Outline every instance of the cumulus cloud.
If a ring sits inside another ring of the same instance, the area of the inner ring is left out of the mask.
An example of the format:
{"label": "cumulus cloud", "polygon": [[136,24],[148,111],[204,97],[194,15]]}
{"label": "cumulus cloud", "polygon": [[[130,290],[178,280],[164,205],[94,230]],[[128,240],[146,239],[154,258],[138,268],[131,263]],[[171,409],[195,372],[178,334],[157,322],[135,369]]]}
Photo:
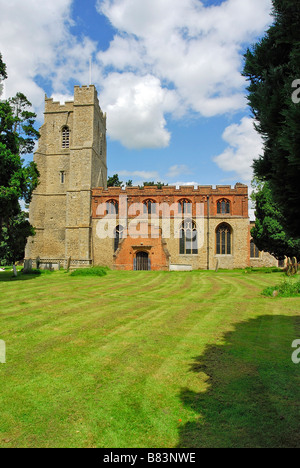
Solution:
{"label": "cumulus cloud", "polygon": [[168,107],[172,92],[166,89],[161,88],[159,80],[153,76],[147,75],[143,77],[137,76],[132,73],[123,73],[123,74],[111,73],[104,83],[104,88],[101,97],[101,102],[108,114],[108,131],[111,138],[119,141],[126,147],[131,149],[154,148],[168,147],[171,136],[166,127],[166,121],[164,117],[164,112]]}
{"label": "cumulus cloud", "polygon": [[6,93],[11,96],[20,91],[24,92],[30,99],[38,112],[42,113],[44,105],[44,90],[37,83],[37,78],[41,77],[51,83],[54,93],[69,94],[68,84],[70,79],[75,79],[79,81],[87,81],[88,73],[88,61],[90,56],[96,49],[95,43],[88,38],[83,38],[80,42],[70,33],[72,0],[54,0],[43,2],[36,0],[9,0],[0,0],[1,21],[0,36],[1,51],[8,70],[8,79],[6,83]]}
{"label": "cumulus cloud", "polygon": [[124,171],[119,171],[119,175],[122,177],[129,177],[134,179],[139,178],[143,179],[143,181],[151,181],[153,180],[158,181],[159,177],[160,177],[157,171],[130,171],[122,170]]}
{"label": "cumulus cloud", "polygon": [[214,160],[222,170],[235,172],[239,176],[241,180],[247,182],[251,181],[253,174],[252,166],[253,162],[263,151],[263,141],[260,135],[255,131],[253,118],[244,117],[239,124],[235,124],[228,126],[223,134],[223,138],[229,146],[225,150],[223,153],[215,157]]}
{"label": "cumulus cloud", "polygon": [[270,22],[271,0],[227,0],[220,4],[207,7],[199,0],[95,0],[98,12],[106,16],[117,31],[107,50],[100,50],[99,45],[86,36],[78,37],[72,34],[72,0],[54,0],[43,2],[36,0],[0,0],[1,22],[0,35],[1,51],[8,66],[9,79],[7,83],[7,94],[12,95],[20,90],[29,96],[41,116],[44,104],[44,93],[40,78],[47,80],[55,96],[63,100],[71,94],[70,83],[89,84],[89,56],[97,57],[93,69],[94,82],[101,91],[101,105],[108,114],[108,131],[112,139],[120,141],[127,148],[164,148],[170,144],[171,135],[167,125],[167,114],[180,118],[191,112],[196,115],[210,117],[236,111],[245,107],[244,90],[245,82],[240,73],[242,66],[242,53],[245,43],[253,42],[257,36],[262,34]]}
{"label": "cumulus cloud", "polygon": [[240,73],[242,66],[242,51],[244,43],[253,41],[257,35],[263,33],[270,21],[271,0],[228,0],[218,5],[207,7],[199,0],[142,0],[97,0],[98,10],[107,16],[115,28],[119,30],[107,51],[98,53],[98,60],[105,66],[113,67],[121,72],[129,69],[140,75],[151,73],[163,83],[171,84],[177,95],[177,102],[180,102],[184,112],[191,110],[201,115],[209,117],[234,111],[245,107],[244,90],[245,82]]}
{"label": "cumulus cloud", "polygon": [[167,177],[172,179],[176,178],[181,175],[184,175],[191,174],[191,172],[189,168],[185,165],[175,165],[171,167],[170,166],[168,173],[167,172]]}

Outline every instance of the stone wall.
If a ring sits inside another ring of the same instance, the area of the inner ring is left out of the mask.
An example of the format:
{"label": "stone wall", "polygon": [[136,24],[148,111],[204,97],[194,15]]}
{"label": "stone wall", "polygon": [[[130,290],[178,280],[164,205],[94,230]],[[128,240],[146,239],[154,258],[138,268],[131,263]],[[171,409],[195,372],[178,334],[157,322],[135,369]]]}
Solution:
{"label": "stone wall", "polygon": [[[68,257],[72,257],[72,261],[78,264],[88,265],[92,264],[91,241],[91,209],[92,189],[100,185],[106,187],[107,174],[106,159],[106,116],[100,108],[95,86],[85,87],[74,86],[74,101],[67,102],[63,105],[46,97],[45,102],[45,121],[40,130],[41,135],[38,148],[34,158],[40,173],[40,183],[33,195],[32,202],[30,206],[30,221],[36,230],[36,236],[28,240],[26,251],[26,258],[59,259],[63,265]],[[62,131],[66,125],[69,130],[70,139],[69,147],[63,149],[62,138]]]}

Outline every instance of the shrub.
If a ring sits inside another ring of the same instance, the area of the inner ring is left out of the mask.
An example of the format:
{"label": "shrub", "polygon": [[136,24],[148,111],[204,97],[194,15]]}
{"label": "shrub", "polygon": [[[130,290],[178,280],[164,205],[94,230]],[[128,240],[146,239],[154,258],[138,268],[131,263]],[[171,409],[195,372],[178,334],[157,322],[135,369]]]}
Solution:
{"label": "shrub", "polygon": [[282,273],[283,270],[281,268],[275,267],[248,267],[244,270],[247,271],[249,273],[263,273],[267,274],[276,273]]}
{"label": "shrub", "polygon": [[269,297],[273,296],[275,291],[277,291],[278,295],[278,297],[292,297],[299,296],[300,294],[300,280],[290,279],[286,279],[280,284],[274,287],[269,287],[265,289],[262,293],[264,296],[268,296]]}
{"label": "shrub", "polygon": [[108,270],[107,268],[101,267],[94,267],[90,268],[78,269],[72,272],[70,276],[97,276],[101,277],[106,275]]}

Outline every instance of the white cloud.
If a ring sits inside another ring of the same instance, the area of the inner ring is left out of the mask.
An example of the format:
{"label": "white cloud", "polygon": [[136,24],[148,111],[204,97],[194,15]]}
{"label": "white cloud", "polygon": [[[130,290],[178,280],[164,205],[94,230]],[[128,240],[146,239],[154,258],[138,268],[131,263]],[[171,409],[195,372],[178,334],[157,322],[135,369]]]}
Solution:
{"label": "white cloud", "polygon": [[170,167],[168,172],[167,175],[168,178],[172,178],[172,179],[176,178],[181,175],[186,175],[191,173],[190,169],[185,165],[175,165],[171,167]]}
{"label": "white cloud", "polygon": [[119,176],[123,177],[127,177],[131,178],[132,177],[133,179],[140,178],[144,180],[142,181],[150,181],[154,180],[157,182],[160,176],[159,176],[158,172],[154,171],[127,171],[123,170],[118,172]]}
{"label": "white cloud", "polygon": [[182,186],[189,186],[197,188],[197,187],[202,184],[200,184],[197,182],[181,182],[179,181],[173,184],[172,185],[172,186],[176,186],[178,188]]}
{"label": "white cloud", "polygon": [[115,37],[107,51],[98,53],[98,58],[103,65],[113,67],[120,72],[126,69],[134,70],[137,75],[151,74],[160,79],[161,83],[171,83],[177,95],[177,100],[185,112],[191,110],[201,115],[209,117],[245,108],[244,89],[245,81],[241,74],[243,60],[242,51],[245,42],[252,42],[258,35],[263,33],[270,21],[271,0],[228,0],[217,6],[206,7],[198,0],[142,0],[98,0],[98,10],[109,18],[113,26],[120,31]]}
{"label": "white cloud", "polygon": [[108,131],[111,138],[119,141],[126,147],[131,149],[154,148],[168,147],[171,136],[166,127],[166,121],[164,117],[164,111],[169,105],[171,91],[161,88],[159,80],[153,76],[149,75],[142,77],[136,76],[132,73],[123,73],[123,74],[111,73],[104,82],[104,89],[101,96],[101,104],[108,114]]}
{"label": "white cloud", "polygon": [[69,101],[73,101],[74,100],[74,96],[73,95],[69,95],[58,93],[53,93],[51,97],[52,97],[54,102],[60,102],[62,105]]}
{"label": "white cloud", "polygon": [[222,154],[215,157],[214,160],[221,169],[225,171],[232,171],[236,173],[242,181],[250,182],[253,176],[252,164],[254,159],[257,159],[263,150],[263,141],[261,137],[255,129],[253,119],[245,117],[241,121],[240,125],[236,124],[228,126],[223,134],[223,138],[229,145]]}
{"label": "white cloud", "polygon": [[55,96],[69,99],[70,83],[89,84],[89,59],[92,54],[97,57],[93,70],[94,83],[101,92],[101,106],[108,114],[108,131],[112,139],[120,141],[127,148],[156,148],[169,146],[171,136],[166,120],[167,113],[180,119],[190,112],[209,117],[239,110],[245,107],[244,90],[245,81],[240,74],[243,62],[242,53],[245,43],[252,42],[263,33],[270,21],[271,0],[228,0],[219,5],[207,7],[199,0],[95,0],[99,12],[103,13],[117,30],[114,38],[106,51],[101,51],[98,44],[85,36],[78,38],[72,34],[71,6],[73,0],[55,0],[41,2],[37,0],[0,0],[1,22],[0,35],[1,51],[8,68],[7,94],[12,95],[21,89],[30,99],[41,116],[44,105],[44,92],[36,78],[40,76],[48,81]]}
{"label": "white cloud", "polygon": [[0,0],[1,21],[0,36],[1,52],[8,69],[8,79],[6,83],[7,95],[11,96],[20,91],[27,95],[41,116],[44,106],[44,91],[36,82],[36,77],[40,76],[52,83],[53,93],[69,94],[68,82],[71,78],[86,82],[88,77],[88,63],[90,55],[96,49],[96,45],[89,38],[83,38],[80,42],[70,33],[72,0],[60,0],[42,1],[36,0],[9,0]]}

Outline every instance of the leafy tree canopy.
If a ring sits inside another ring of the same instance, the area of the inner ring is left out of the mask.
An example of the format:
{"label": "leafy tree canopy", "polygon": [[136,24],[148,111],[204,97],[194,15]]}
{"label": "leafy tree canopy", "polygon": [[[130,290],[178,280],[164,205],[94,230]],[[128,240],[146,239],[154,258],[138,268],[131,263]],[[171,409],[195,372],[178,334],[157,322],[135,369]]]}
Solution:
{"label": "leafy tree canopy", "polygon": [[124,184],[122,183],[124,182],[120,181],[119,176],[120,175],[116,174],[111,177],[108,178],[107,185],[109,187],[120,187]]}
{"label": "leafy tree canopy", "polygon": [[286,256],[291,257],[296,257],[300,260],[300,239],[290,237],[286,232],[283,226],[283,217],[277,205],[274,201],[272,196],[272,192],[267,182],[263,183],[256,180],[253,185],[254,191],[252,197],[256,205],[256,218],[255,227],[251,230],[251,234],[257,247],[262,251],[268,252],[280,261]]}
{"label": "leafy tree canopy", "polygon": [[274,201],[278,206],[282,214],[282,223],[290,236],[297,237],[300,233],[300,193],[299,189],[300,173],[300,99],[298,104],[292,98],[295,88],[295,80],[300,80],[300,3],[293,0],[273,0],[273,13],[275,20],[263,39],[256,44],[253,48],[248,50],[245,56],[245,65],[243,74],[247,77],[250,83],[248,100],[257,123],[255,128],[264,137],[264,153],[254,163],[254,173],[262,181],[267,181]]}
{"label": "leafy tree canopy", "polygon": [[[34,126],[36,115],[30,111],[31,104],[22,93],[18,93],[15,97],[5,101],[0,101],[0,258],[5,259],[10,262],[12,258],[16,261],[22,259],[26,242],[26,238],[34,232],[26,218],[26,214],[22,213],[19,201],[22,199],[26,204],[30,203],[33,191],[37,187],[39,175],[35,164],[32,162],[25,166],[21,155],[27,154],[33,151],[35,141],[39,135]],[[0,59],[0,72],[2,77],[6,79],[6,67]]]}
{"label": "leafy tree canopy", "polygon": [[6,79],[7,77],[6,66],[2,59],[2,55],[0,52],[0,81]]}

